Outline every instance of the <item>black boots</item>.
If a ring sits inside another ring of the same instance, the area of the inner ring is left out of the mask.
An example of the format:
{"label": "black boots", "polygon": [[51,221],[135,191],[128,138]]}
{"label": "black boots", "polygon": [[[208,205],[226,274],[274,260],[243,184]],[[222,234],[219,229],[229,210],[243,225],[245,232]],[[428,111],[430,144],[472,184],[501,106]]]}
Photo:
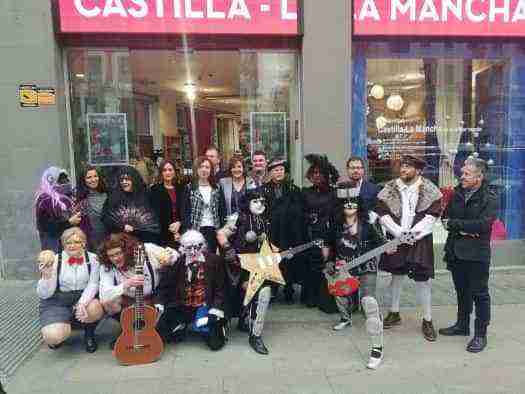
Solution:
{"label": "black boots", "polygon": [[458,320],[455,324],[447,328],[443,328],[438,331],[440,335],[449,336],[469,336],[470,334],[470,330],[468,322],[464,321]]}
{"label": "black boots", "polygon": [[85,348],[86,352],[90,353],[94,353],[98,348],[98,346],[97,342],[95,338],[95,331],[97,324],[98,323],[89,323],[84,325],[85,335],[84,340]]}
{"label": "black boots", "polygon": [[260,336],[250,335],[249,339],[249,343],[252,348],[256,352],[263,355],[267,355],[270,353],[269,352]]}
{"label": "black boots", "polygon": [[486,335],[475,335],[468,344],[466,350],[471,353],[478,353],[484,350],[487,345],[487,339]]}

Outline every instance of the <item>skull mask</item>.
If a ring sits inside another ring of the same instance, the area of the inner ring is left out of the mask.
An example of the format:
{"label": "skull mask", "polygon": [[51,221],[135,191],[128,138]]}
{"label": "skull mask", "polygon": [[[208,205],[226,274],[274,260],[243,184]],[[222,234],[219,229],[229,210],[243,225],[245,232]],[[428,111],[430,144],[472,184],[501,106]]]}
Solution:
{"label": "skull mask", "polygon": [[183,234],[180,241],[182,248],[182,253],[189,257],[193,259],[198,258],[206,249],[206,242],[204,236],[199,232],[195,230],[189,230]]}

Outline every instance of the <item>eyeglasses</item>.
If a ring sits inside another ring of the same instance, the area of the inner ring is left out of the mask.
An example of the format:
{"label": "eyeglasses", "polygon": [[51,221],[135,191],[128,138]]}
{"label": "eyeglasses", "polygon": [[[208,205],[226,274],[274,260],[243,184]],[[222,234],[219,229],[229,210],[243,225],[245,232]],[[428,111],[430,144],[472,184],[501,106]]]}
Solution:
{"label": "eyeglasses", "polygon": [[365,168],[361,166],[348,166],[347,169],[352,170],[362,170]]}
{"label": "eyeglasses", "polygon": [[345,203],[344,206],[345,209],[358,209],[359,205],[357,203],[347,202],[349,203]]}
{"label": "eyeglasses", "polygon": [[83,241],[77,240],[69,240],[65,242],[65,245],[82,245],[83,243]]}
{"label": "eyeglasses", "polygon": [[117,251],[119,252],[110,253],[112,254],[108,253],[107,254],[108,258],[112,259],[113,258],[119,257],[124,255],[125,254],[121,251]]}

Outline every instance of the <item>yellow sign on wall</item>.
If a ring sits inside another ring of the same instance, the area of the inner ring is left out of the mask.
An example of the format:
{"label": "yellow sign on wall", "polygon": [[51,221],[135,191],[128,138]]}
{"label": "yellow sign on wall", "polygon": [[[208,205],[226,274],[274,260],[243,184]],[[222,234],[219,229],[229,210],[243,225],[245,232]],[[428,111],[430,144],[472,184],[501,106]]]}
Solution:
{"label": "yellow sign on wall", "polygon": [[21,107],[39,107],[37,85],[23,84],[25,85],[19,85],[19,101]]}
{"label": "yellow sign on wall", "polygon": [[38,91],[38,103],[40,106],[47,105],[55,105],[56,103],[56,92],[54,88],[38,88],[37,93]]}

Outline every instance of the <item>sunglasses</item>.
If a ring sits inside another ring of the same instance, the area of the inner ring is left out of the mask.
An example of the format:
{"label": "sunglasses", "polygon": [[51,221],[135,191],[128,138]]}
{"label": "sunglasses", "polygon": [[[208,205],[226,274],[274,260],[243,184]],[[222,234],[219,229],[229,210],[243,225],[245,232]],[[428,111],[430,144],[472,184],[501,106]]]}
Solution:
{"label": "sunglasses", "polygon": [[350,202],[348,202],[344,204],[344,208],[347,209],[358,209],[359,207],[360,206],[356,203]]}

